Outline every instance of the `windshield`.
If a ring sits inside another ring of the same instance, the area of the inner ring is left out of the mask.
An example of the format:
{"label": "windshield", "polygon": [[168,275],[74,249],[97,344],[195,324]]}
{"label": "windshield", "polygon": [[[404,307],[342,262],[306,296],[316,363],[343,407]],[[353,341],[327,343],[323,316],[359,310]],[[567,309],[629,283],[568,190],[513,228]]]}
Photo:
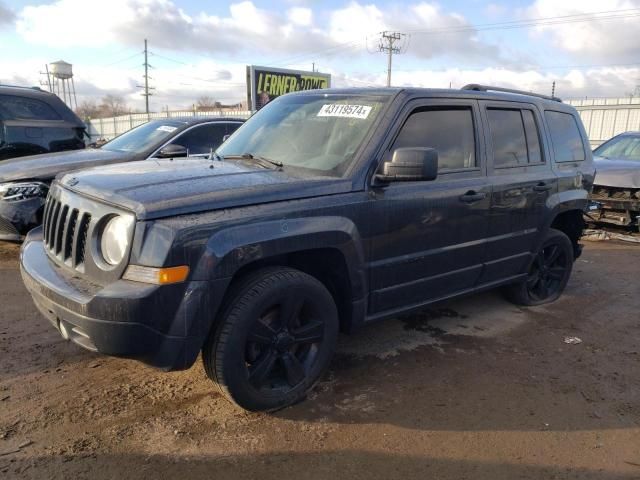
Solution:
{"label": "windshield", "polygon": [[330,175],[341,176],[350,164],[368,132],[389,97],[361,95],[342,95],[319,94],[283,96],[271,102],[252,117],[218,149],[217,153],[222,157],[231,157],[249,154],[255,157],[262,157],[287,167],[297,167],[311,170]]}
{"label": "windshield", "polygon": [[605,158],[611,158],[636,161],[640,161],[640,136],[622,136],[612,139],[594,150],[595,155]]}
{"label": "windshield", "polygon": [[151,121],[132,129],[108,142],[100,148],[104,150],[139,153],[143,152],[155,146],[159,146],[175,134],[173,133],[182,125],[181,123],[166,121]]}

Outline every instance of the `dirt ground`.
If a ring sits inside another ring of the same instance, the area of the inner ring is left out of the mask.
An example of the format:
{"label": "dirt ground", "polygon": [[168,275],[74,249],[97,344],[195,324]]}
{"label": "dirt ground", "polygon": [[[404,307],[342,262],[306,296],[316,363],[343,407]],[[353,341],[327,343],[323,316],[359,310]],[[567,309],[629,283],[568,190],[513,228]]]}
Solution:
{"label": "dirt ground", "polygon": [[[272,415],[250,414],[235,409],[221,398],[205,376],[200,362],[187,372],[161,373],[135,362],[98,356],[64,341],[36,311],[21,282],[17,266],[18,248],[0,243],[0,477],[35,479],[253,478],[456,479],[640,479],[640,301],[640,245],[591,241],[577,263],[566,293],[558,302],[543,308],[519,309],[493,292],[441,304],[418,315],[374,325],[354,337],[343,337],[330,373],[305,402]],[[580,337],[582,344],[564,344],[565,337]]]}

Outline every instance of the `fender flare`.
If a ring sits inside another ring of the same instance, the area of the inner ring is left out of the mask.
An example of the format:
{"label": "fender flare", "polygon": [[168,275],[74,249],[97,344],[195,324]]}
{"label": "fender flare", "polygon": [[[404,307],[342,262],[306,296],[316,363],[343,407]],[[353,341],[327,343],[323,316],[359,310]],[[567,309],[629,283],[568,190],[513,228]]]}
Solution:
{"label": "fender flare", "polygon": [[232,277],[239,269],[251,263],[284,254],[300,252],[316,249],[336,249],[341,253],[347,267],[353,298],[364,298],[366,290],[365,259],[361,237],[356,225],[348,218],[337,216],[314,216],[316,217],[289,218],[235,226],[214,233],[208,240],[203,253],[192,275],[192,279],[213,281]]}

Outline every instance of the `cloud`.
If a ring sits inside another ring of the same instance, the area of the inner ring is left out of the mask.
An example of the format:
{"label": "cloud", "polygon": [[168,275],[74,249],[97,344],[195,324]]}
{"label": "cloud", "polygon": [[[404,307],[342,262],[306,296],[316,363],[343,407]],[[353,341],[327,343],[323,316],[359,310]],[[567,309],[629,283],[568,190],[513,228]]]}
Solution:
{"label": "cloud", "polygon": [[15,13],[1,2],[0,3],[0,30],[4,27],[13,23],[15,19]]}
{"label": "cloud", "polygon": [[[551,94],[552,83],[556,81],[556,94],[562,98],[607,97],[622,97],[635,88],[635,79],[640,77],[640,67],[601,67],[584,70],[571,70],[561,75],[542,72],[533,69],[521,70],[502,68],[464,69],[452,68],[440,70],[394,70],[391,83],[396,86],[435,88],[460,88],[466,84],[475,83],[498,86],[546,94]],[[385,84],[386,78],[384,74],[370,75],[364,74],[356,76],[333,76],[335,86],[361,86],[365,84],[371,86],[380,86]]]}
{"label": "cloud", "polygon": [[[611,12],[606,14],[598,15],[593,20],[586,22],[563,23],[558,25],[537,26],[533,32],[535,39],[551,38],[553,45],[573,55],[611,63],[637,61],[640,54],[640,43],[636,41],[638,34],[638,15],[640,11],[627,11],[640,8],[640,0],[565,0],[561,2],[554,0],[536,0],[530,7],[525,10],[525,15],[529,18],[546,18],[570,15],[581,15],[591,12]],[[597,19],[597,17],[620,16],[624,18],[608,19]]]}
{"label": "cloud", "polygon": [[[119,44],[139,46],[146,37],[155,48],[221,54],[230,56],[242,53],[265,54],[283,57],[313,53],[319,55],[328,50],[367,54],[366,40],[376,43],[382,30],[414,31],[410,53],[423,59],[443,55],[497,57],[498,49],[481,41],[472,29],[463,32],[449,33],[443,37],[426,36],[419,31],[432,28],[469,27],[467,20],[459,15],[445,12],[435,3],[420,2],[402,6],[379,7],[373,4],[363,4],[353,1],[340,8],[316,13],[309,7],[295,6],[283,11],[261,8],[249,0],[231,4],[226,15],[213,15],[203,11],[194,15],[188,15],[171,0],[111,0],[107,10],[102,0],[58,0],[50,4],[26,6],[18,15],[17,32],[27,41],[33,44],[64,48],[79,46],[98,47]],[[102,12],[98,21],[90,15],[96,11]]]}
{"label": "cloud", "polygon": [[312,23],[313,15],[313,11],[309,8],[299,7],[295,7],[290,9],[287,13],[289,19],[293,24],[303,26],[310,26]]}

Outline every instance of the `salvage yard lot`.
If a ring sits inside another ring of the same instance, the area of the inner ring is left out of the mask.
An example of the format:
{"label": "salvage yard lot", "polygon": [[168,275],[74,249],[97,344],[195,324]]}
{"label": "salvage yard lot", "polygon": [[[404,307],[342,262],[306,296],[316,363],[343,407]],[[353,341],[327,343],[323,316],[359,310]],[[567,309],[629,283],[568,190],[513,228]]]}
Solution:
{"label": "salvage yard lot", "polygon": [[[343,337],[329,374],[305,402],[271,415],[246,413],[230,406],[207,379],[199,362],[189,371],[164,374],[135,362],[97,356],[63,340],[36,311],[21,282],[17,265],[18,247],[0,242],[0,475],[4,478],[90,478],[95,479],[146,478],[156,473],[165,478],[395,478],[544,479],[555,478],[640,479],[640,309],[639,280],[640,246],[609,242],[590,242],[576,264],[566,292],[555,304],[527,309],[515,307],[493,292],[437,305],[420,314],[371,326],[353,337]],[[579,337],[583,343],[571,346],[562,341],[569,336]]]}

